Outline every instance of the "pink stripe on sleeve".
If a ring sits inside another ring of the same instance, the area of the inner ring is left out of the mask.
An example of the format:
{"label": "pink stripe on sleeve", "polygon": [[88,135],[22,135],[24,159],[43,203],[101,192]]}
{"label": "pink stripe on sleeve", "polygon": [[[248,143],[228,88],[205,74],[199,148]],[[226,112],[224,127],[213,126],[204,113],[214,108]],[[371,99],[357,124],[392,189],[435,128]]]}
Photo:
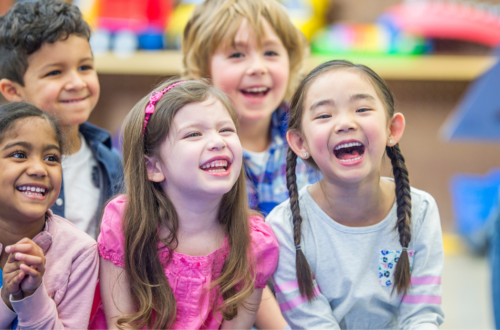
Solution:
{"label": "pink stripe on sleeve", "polygon": [[291,281],[287,282],[277,285],[274,286],[275,292],[276,293],[297,289],[299,287],[298,282],[299,281]]}
{"label": "pink stripe on sleeve", "polygon": [[403,303],[418,304],[441,304],[441,296],[421,295],[409,296],[411,295],[405,295],[402,300]]}
{"label": "pink stripe on sleeve", "polygon": [[[299,296],[287,302],[280,304],[280,308],[281,312],[284,312],[292,309],[308,301],[307,297]],[[318,287],[316,286],[313,290],[314,297],[318,296],[320,293]]]}
{"label": "pink stripe on sleeve", "polygon": [[429,276],[425,277],[412,277],[411,280],[411,285],[429,285],[436,284],[440,285],[441,283],[441,277],[437,276]]}

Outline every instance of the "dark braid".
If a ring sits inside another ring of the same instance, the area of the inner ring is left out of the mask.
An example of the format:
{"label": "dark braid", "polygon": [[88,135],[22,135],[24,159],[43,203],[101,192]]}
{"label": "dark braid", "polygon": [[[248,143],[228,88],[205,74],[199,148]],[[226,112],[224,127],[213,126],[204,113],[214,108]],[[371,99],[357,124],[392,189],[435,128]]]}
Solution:
{"label": "dark braid", "polygon": [[290,207],[292,212],[294,244],[296,249],[296,273],[301,295],[307,297],[309,301],[314,298],[312,276],[312,272],[305,256],[300,246],[301,240],[301,230],[302,218],[300,213],[297,184],[296,183],[296,175],[295,171],[296,167],[297,157],[291,148],[288,148],[287,158],[286,175],[287,187],[289,192],[290,202]]}
{"label": "dark braid", "polygon": [[410,264],[407,250],[411,239],[411,194],[408,173],[403,155],[402,156],[398,143],[394,147],[386,147],[386,151],[388,156],[391,160],[396,188],[397,208],[397,215],[398,219],[396,224],[399,234],[400,242],[403,248],[400,258],[396,265],[394,289],[397,289],[398,295],[402,292],[406,293],[409,287],[411,275],[410,272]]}

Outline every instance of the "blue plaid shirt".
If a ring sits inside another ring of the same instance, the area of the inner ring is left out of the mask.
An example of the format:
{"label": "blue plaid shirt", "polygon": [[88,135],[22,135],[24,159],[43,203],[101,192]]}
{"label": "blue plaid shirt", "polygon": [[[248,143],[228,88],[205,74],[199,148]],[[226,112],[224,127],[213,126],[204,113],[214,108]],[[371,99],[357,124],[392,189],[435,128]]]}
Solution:
{"label": "blue plaid shirt", "polygon": [[[284,103],[272,115],[270,131],[271,135],[271,144],[269,148],[266,152],[268,153],[267,163],[264,168],[260,168],[253,162],[250,154],[244,150],[243,153],[243,159],[246,175],[246,184],[250,208],[260,211],[266,216],[275,207],[289,198],[286,182],[286,162],[288,146],[286,139],[286,134],[288,123],[288,104]],[[313,168],[307,165],[298,157],[296,170],[298,190],[307,184],[314,183],[321,179],[321,174]]]}

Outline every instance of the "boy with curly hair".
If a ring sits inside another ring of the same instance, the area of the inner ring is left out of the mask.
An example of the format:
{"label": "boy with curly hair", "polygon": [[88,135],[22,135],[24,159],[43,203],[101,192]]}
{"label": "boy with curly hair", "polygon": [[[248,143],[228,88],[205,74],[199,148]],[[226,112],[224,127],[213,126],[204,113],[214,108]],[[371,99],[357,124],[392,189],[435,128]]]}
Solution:
{"label": "boy with curly hair", "polygon": [[31,103],[55,118],[65,134],[70,146],[62,160],[63,170],[63,182],[59,197],[51,208],[54,213],[67,219],[94,238],[99,230],[98,221],[104,203],[119,190],[123,170],[119,153],[112,147],[111,138],[108,132],[89,123],[87,121],[99,98],[100,87],[89,42],[90,29],[76,6],[66,2],[51,0],[15,4],[5,15],[0,17],[0,91],[8,101]]}

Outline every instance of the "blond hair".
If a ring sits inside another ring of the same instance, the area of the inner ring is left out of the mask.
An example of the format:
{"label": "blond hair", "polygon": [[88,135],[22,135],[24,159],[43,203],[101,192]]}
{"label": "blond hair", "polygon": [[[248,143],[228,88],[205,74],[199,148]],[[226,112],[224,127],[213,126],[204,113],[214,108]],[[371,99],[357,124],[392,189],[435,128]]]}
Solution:
{"label": "blond hair", "polygon": [[[145,108],[149,101],[149,94],[140,100],[130,112],[125,120],[123,154],[127,204],[124,216],[123,228],[125,241],[125,270],[130,280],[130,292],[138,312],[123,315],[117,320],[118,328],[134,328],[139,329],[147,325],[148,328],[163,329],[171,327],[176,317],[176,300],[163,269],[163,264],[158,254],[158,244],[173,252],[177,245],[178,218],[175,207],[159,183],[150,181],[147,176],[145,156],[158,156],[163,142],[167,137],[176,113],[184,106],[191,103],[202,102],[212,97],[221,102],[228,111],[233,121],[237,126],[237,118],[229,100],[225,94],[203,81],[186,81],[164,94],[155,106],[155,111],[151,116],[144,132]],[[242,167],[239,177],[230,191],[223,195],[219,206],[218,219],[228,238],[229,252],[220,275],[207,289],[208,293],[217,295],[213,307],[213,312],[221,311],[224,320],[230,320],[237,315],[237,309],[253,292],[255,280],[254,262],[251,258],[251,243],[245,179]],[[177,78],[163,83],[154,90],[159,91],[178,82]],[[159,236],[158,229],[159,224],[167,228],[170,236],[164,238]],[[223,297],[223,302],[218,305],[219,297]]]}
{"label": "blond hair", "polygon": [[264,33],[262,19],[266,20],[274,30],[287,50],[290,66],[290,74],[285,98],[290,97],[301,78],[303,60],[308,50],[307,39],[292,23],[285,8],[275,0],[207,0],[196,7],[184,30],[182,45],[183,62],[182,75],[188,79],[210,78],[210,61],[213,54],[221,44],[233,42],[237,31],[243,19],[246,19],[254,30],[259,44]]}

